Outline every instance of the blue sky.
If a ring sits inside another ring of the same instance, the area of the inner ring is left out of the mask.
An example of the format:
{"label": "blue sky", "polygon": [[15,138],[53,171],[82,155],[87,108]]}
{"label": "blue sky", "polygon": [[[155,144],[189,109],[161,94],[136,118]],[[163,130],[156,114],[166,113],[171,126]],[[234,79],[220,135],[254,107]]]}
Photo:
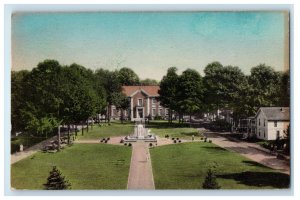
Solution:
{"label": "blue sky", "polygon": [[44,59],[55,59],[65,66],[75,62],[88,68],[95,69],[99,68],[112,69],[124,67],[130,67],[142,78],[154,78],[160,80],[170,66],[175,66],[181,71],[190,68],[197,69],[201,74],[207,64],[214,61],[218,61],[225,65],[239,66],[245,73],[249,73],[250,68],[264,62],[278,70],[283,70],[286,64],[285,55],[285,38],[287,31],[284,27],[286,20],[284,12],[123,12],[119,13],[107,12],[79,12],[77,13],[15,13],[12,17],[12,70],[31,69]]}

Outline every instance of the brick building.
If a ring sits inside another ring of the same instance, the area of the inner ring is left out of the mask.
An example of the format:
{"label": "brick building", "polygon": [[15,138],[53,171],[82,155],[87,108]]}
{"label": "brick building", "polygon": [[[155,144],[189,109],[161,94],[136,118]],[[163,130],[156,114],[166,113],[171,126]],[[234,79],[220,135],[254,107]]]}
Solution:
{"label": "brick building", "polygon": [[[126,119],[128,119],[132,121],[144,119],[148,117],[154,118],[156,116],[160,116],[165,119],[168,115],[168,108],[163,108],[165,107],[161,106],[158,100],[159,94],[158,95],[159,87],[160,86],[123,86],[122,89],[123,93],[129,98],[130,102],[130,107],[129,109],[124,111],[125,120]],[[119,119],[121,116],[121,111],[117,110],[115,106],[111,106],[111,118],[114,119]]]}

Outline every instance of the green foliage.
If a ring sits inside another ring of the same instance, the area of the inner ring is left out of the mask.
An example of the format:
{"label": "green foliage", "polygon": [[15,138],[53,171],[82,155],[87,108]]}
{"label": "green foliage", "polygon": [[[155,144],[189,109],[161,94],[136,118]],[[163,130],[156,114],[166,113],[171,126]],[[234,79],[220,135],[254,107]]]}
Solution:
{"label": "green foliage", "polygon": [[139,77],[138,76],[133,70],[129,68],[124,67],[122,68],[118,71],[118,77],[121,84],[122,85],[128,85],[126,86],[135,85],[139,85],[140,83]]}
{"label": "green foliage", "polygon": [[202,188],[205,189],[219,189],[221,188],[217,182],[216,176],[215,175],[213,171],[214,170],[208,169],[207,174],[205,178],[205,180],[202,185]]}
{"label": "green foliage", "polygon": [[152,79],[146,78],[148,79],[141,80],[140,83],[141,85],[150,86],[155,85],[155,86],[159,85],[159,82],[157,80],[153,79]]}
{"label": "green foliage", "polygon": [[71,185],[65,178],[61,173],[56,167],[57,166],[53,166],[53,168],[51,172],[50,170],[50,174],[48,178],[47,177],[47,182],[48,183],[44,184],[46,190],[63,190],[70,189]]}
{"label": "green foliage", "polygon": [[24,88],[26,77],[29,73],[30,72],[26,70],[22,70],[17,72],[12,70],[11,75],[11,120],[12,128],[11,132],[13,133],[15,132],[24,130],[25,124],[26,124],[22,117],[20,110],[24,107],[25,103],[26,95],[26,91]]}

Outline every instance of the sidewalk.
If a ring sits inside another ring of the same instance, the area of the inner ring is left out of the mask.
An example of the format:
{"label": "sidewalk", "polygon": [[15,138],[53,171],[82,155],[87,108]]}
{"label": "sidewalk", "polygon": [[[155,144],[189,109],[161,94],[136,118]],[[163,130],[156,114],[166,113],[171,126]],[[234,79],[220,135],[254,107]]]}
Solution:
{"label": "sidewalk", "polygon": [[13,164],[19,161],[32,155],[43,148],[45,146],[49,143],[51,142],[49,141],[56,140],[57,138],[57,136],[53,136],[55,137],[48,138],[48,139],[41,142],[26,149],[22,152],[17,152],[13,154],[11,154],[11,164]]}
{"label": "sidewalk", "polygon": [[134,143],[133,142],[131,162],[130,167],[128,180],[127,189],[155,189],[155,187],[153,177],[152,168],[148,144],[143,141],[139,141]]}
{"label": "sidewalk", "polygon": [[[45,146],[51,143],[50,142],[50,141],[57,140],[57,136],[53,136],[53,137],[47,139],[26,149],[22,152],[17,152],[13,154],[11,154],[11,164],[13,164],[19,161],[32,155],[40,150]],[[61,135],[63,135],[67,133],[67,131],[63,131],[65,132],[61,132]],[[77,128],[79,129],[79,131],[81,130],[81,126]],[[85,125],[84,128],[86,127]]]}
{"label": "sidewalk", "polygon": [[275,169],[287,174],[290,174],[290,166],[288,162],[284,160],[277,159],[276,155],[274,155],[264,149],[257,144],[253,143],[246,142],[230,138],[223,137],[221,134],[213,132],[207,132],[206,131],[205,136],[212,140],[213,143],[221,147],[238,153],[254,161],[264,165],[273,169]]}

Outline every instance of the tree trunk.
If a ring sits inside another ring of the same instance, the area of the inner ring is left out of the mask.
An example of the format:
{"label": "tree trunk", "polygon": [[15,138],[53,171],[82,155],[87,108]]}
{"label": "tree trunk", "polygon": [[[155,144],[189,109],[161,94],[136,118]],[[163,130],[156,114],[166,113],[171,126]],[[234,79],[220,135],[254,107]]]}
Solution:
{"label": "tree trunk", "polygon": [[77,123],[75,126],[75,135],[77,138]]}
{"label": "tree trunk", "polygon": [[89,130],[89,118],[86,123],[87,125],[87,134]]}
{"label": "tree trunk", "polygon": [[68,124],[68,144],[70,144],[70,124]]}
{"label": "tree trunk", "polygon": [[124,113],[122,108],[121,110],[121,121],[122,125],[123,123],[124,115],[123,117]]}
{"label": "tree trunk", "polygon": [[60,142],[60,123],[58,126],[58,149],[56,150],[60,151],[60,145],[61,147]]}
{"label": "tree trunk", "polygon": [[82,137],[84,134],[84,123],[82,121]]}

